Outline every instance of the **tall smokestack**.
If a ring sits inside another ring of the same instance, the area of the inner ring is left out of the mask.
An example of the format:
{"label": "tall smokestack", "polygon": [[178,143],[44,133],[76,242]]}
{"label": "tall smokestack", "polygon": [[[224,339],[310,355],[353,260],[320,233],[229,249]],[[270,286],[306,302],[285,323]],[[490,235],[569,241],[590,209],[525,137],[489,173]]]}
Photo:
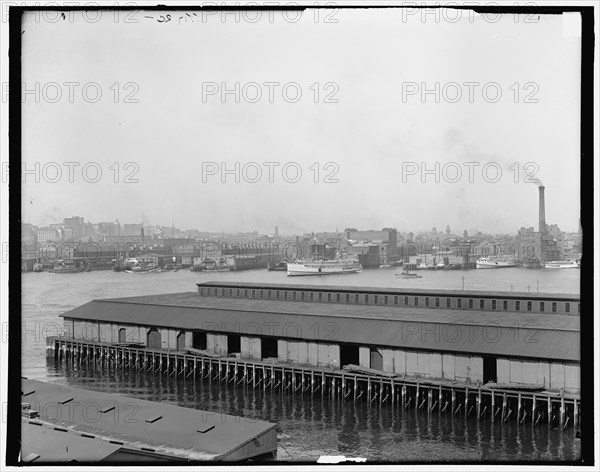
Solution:
{"label": "tall smokestack", "polygon": [[539,233],[545,233],[546,229],[545,214],[545,187],[541,185],[539,187]]}

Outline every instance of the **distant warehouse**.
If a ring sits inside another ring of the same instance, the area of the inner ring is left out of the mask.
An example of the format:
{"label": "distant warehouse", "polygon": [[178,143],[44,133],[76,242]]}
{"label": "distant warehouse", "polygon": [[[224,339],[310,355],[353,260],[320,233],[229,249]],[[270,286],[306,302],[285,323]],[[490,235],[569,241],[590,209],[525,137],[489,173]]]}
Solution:
{"label": "distant warehouse", "polygon": [[216,355],[330,369],[338,369],[349,364],[411,377],[467,383],[538,384],[551,391],[561,391],[578,394],[580,389],[580,301],[577,295],[499,292],[401,289],[220,282],[199,283],[197,292],[95,300],[63,314],[65,337],[103,342],[138,342],[149,349],[179,351],[192,348]]}

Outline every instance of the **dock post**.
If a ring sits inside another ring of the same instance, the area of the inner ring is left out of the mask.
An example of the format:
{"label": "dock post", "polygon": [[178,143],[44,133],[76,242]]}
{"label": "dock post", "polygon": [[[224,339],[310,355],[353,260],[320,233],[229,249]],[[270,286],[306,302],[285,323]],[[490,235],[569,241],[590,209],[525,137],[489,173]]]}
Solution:
{"label": "dock post", "polygon": [[274,364],[272,364],[271,367],[271,391],[272,389],[273,391],[276,378],[274,367]]}
{"label": "dock post", "polygon": [[535,420],[536,404],[536,396],[537,395],[533,394],[532,405],[532,426],[536,425],[535,424]]}
{"label": "dock post", "polygon": [[371,380],[370,375],[367,380],[367,393],[368,405],[370,405],[371,401]]}
{"label": "dock post", "polygon": [[292,367],[291,371],[292,381],[292,393],[295,394],[296,388],[296,378],[294,369]]}
{"label": "dock post", "polygon": [[384,388],[383,383],[383,379],[380,379],[380,388],[379,392],[380,406],[383,402],[383,390]]}
{"label": "dock post", "polygon": [[432,407],[433,403],[432,401],[433,391],[431,388],[428,391],[428,410],[431,411],[432,411]]}
{"label": "dock post", "polygon": [[560,413],[560,429],[564,429],[563,426],[565,422],[565,413],[566,415],[565,405],[564,396],[562,396],[562,392],[561,390],[561,394]]}
{"label": "dock post", "polygon": [[438,400],[439,408],[438,406],[438,411],[441,412],[443,401],[443,394],[442,385],[439,385]]}
{"label": "dock post", "polygon": [[469,391],[468,386],[465,391],[465,397],[464,406],[465,418],[469,417],[468,416],[468,405],[469,395]]}
{"label": "dock post", "polygon": [[418,408],[420,401],[420,386],[419,382],[417,382],[416,387],[415,407],[416,408]]}
{"label": "dock post", "polygon": [[401,391],[401,395],[402,407],[404,408],[406,407],[406,403],[405,399],[406,395],[406,385],[403,385]]}
{"label": "dock post", "polygon": [[492,423],[494,423],[495,417],[495,394],[493,390],[492,389],[491,396],[491,419]]}
{"label": "dock post", "polygon": [[477,407],[476,412],[477,410],[477,416],[479,420],[480,418],[481,411],[481,407],[482,397],[481,388],[478,388]]}
{"label": "dock post", "polygon": [[323,371],[321,374],[321,384],[322,382],[321,389],[321,394],[322,400],[324,397],[324,393],[326,385],[326,381],[325,374]]}
{"label": "dock post", "polygon": [[391,403],[393,407],[395,403],[395,385],[393,380],[391,380]]}
{"label": "dock post", "polygon": [[517,425],[521,424],[520,423],[521,415],[522,404],[522,400],[521,393],[519,393],[518,396],[517,416]]}
{"label": "dock post", "polygon": [[345,376],[346,375],[342,374],[342,391],[343,399],[347,398],[346,397],[346,387]]}
{"label": "dock post", "polygon": [[574,398],[573,408],[574,420],[573,424],[575,429],[577,429],[579,426],[579,416],[577,400],[575,399]]}
{"label": "dock post", "polygon": [[301,391],[302,395],[304,393],[305,377],[305,372],[303,368],[301,371]]}
{"label": "dock post", "polygon": [[504,422],[505,418],[505,412],[507,405],[507,400],[506,393],[503,393],[503,397],[502,414],[502,419]]}
{"label": "dock post", "polygon": [[358,381],[356,376],[354,376],[353,391],[354,389],[353,396],[354,403],[356,403],[357,399],[358,391]]}
{"label": "dock post", "polygon": [[552,418],[552,408],[551,399],[549,396],[547,399],[547,412],[548,418],[547,420],[548,426],[551,426]]}
{"label": "dock post", "polygon": [[451,410],[453,414],[457,410],[455,409],[456,397],[456,393],[453,387],[451,390]]}

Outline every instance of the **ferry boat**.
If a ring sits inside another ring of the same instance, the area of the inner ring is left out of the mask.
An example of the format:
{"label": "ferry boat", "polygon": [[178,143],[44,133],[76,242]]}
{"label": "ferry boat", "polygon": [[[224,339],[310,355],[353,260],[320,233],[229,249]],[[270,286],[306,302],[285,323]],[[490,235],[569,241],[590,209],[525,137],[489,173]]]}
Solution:
{"label": "ferry boat", "polygon": [[33,272],[42,272],[43,270],[43,265],[41,263],[37,262],[33,264]]}
{"label": "ferry boat", "polygon": [[322,260],[289,262],[287,265],[287,276],[327,275],[346,273],[354,273],[362,270],[362,266],[357,260],[351,259],[337,259],[333,260]]}
{"label": "ferry boat", "polygon": [[516,267],[517,263],[514,259],[510,258],[506,258],[495,256],[491,256],[487,257],[482,257],[476,260],[476,268],[479,269],[497,268]]}
{"label": "ferry boat", "polygon": [[576,269],[580,268],[580,262],[572,261],[553,261],[547,262],[544,264],[544,268],[547,269]]}

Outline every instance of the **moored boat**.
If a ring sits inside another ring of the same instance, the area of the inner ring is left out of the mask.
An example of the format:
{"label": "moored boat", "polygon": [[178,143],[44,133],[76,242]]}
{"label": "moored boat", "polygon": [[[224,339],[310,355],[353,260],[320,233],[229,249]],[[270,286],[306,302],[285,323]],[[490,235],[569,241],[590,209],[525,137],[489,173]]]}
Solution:
{"label": "moored boat", "polygon": [[515,267],[518,263],[512,258],[507,258],[495,256],[491,256],[487,257],[482,257],[476,260],[476,269],[498,268]]}
{"label": "moored boat", "polygon": [[337,259],[333,260],[296,261],[287,264],[287,276],[330,275],[346,273],[354,273],[362,270],[362,266],[356,259]]}
{"label": "moored boat", "polygon": [[574,260],[570,260],[568,261],[553,261],[547,262],[544,264],[544,268],[547,269],[576,269],[580,268],[580,262],[572,261]]}
{"label": "moored boat", "polygon": [[56,273],[78,273],[83,271],[83,269],[76,267],[74,261],[57,260],[54,265],[52,269],[49,270],[49,272]]}

